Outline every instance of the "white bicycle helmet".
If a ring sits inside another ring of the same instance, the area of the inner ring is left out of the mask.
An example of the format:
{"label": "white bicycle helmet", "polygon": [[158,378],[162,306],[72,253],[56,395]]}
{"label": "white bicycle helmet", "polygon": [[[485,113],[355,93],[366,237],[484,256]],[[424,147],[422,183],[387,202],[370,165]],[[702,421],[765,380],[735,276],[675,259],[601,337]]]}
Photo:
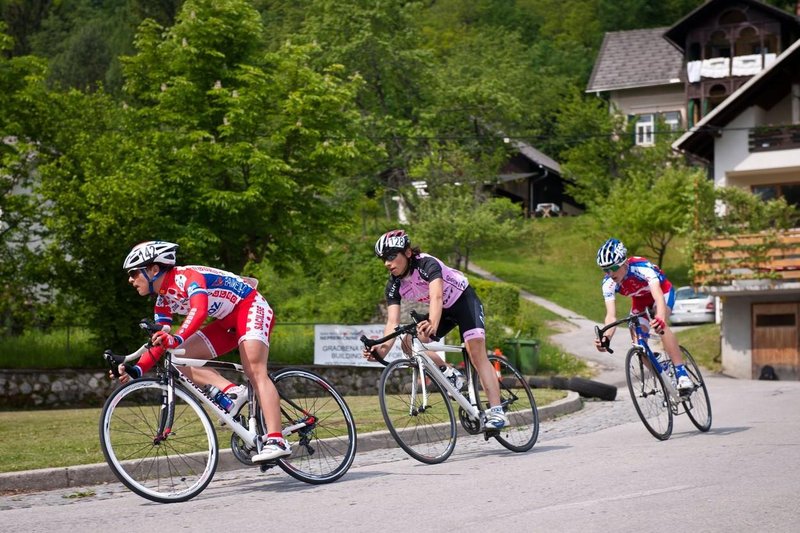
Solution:
{"label": "white bicycle helmet", "polygon": [[599,267],[604,268],[608,268],[615,265],[621,265],[626,259],[626,255],[627,251],[622,242],[614,238],[609,238],[599,249],[597,253],[596,261]]}
{"label": "white bicycle helmet", "polygon": [[393,230],[386,233],[379,238],[376,243],[374,249],[376,256],[382,259],[392,253],[403,252],[406,248],[410,246],[410,239],[404,230]]}
{"label": "white bicycle helmet", "polygon": [[122,267],[126,271],[143,268],[155,263],[163,265],[174,266],[176,263],[176,252],[178,248],[177,244],[164,241],[146,241],[135,246],[126,257]]}

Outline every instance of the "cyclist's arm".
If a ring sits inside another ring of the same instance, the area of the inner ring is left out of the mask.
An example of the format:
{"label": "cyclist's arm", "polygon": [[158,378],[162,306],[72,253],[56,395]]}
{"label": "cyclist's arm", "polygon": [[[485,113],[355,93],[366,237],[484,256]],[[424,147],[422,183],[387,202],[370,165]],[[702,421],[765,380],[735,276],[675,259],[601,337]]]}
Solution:
{"label": "cyclist's arm", "polygon": [[[387,306],[387,322],[384,329],[384,336],[394,332],[396,326],[398,326],[400,322],[400,304],[392,304]],[[395,342],[395,337],[382,344],[374,346],[370,349],[365,349],[364,352],[365,357],[370,357],[370,352],[374,352],[377,353],[378,357],[383,358],[388,354]]]}
{"label": "cyclist's arm", "polygon": [[667,307],[665,297],[660,285],[660,280],[656,279],[651,279],[648,284],[655,303],[656,311],[656,317],[660,318],[662,321],[666,321],[667,315]]}
{"label": "cyclist's arm", "polygon": [[[606,310],[606,315],[604,319],[604,325],[610,324],[616,320],[616,304],[614,299],[609,300],[605,300]],[[596,337],[594,340],[596,347],[599,351],[606,351],[606,348],[603,346],[602,339]],[[612,327],[603,334],[610,341],[614,334],[617,327]]]}
{"label": "cyclist's arm", "polygon": [[420,323],[421,329],[420,333],[430,336],[435,334],[438,329],[442,314],[443,302],[443,281],[440,277],[429,282],[429,319]]}

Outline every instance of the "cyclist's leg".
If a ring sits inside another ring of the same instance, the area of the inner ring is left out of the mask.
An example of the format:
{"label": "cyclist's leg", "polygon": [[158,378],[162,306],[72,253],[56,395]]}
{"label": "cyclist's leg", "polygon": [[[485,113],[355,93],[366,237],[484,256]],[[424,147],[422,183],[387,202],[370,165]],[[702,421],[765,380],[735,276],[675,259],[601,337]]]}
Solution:
{"label": "cyclist's leg", "polygon": [[[182,346],[185,351],[185,357],[189,358],[206,360],[213,359],[230,351],[236,347],[236,335],[228,332],[229,326],[224,319],[213,322],[189,337]],[[210,368],[200,368],[184,367],[180,370],[196,384],[201,385],[211,384],[223,391],[235,385],[215,370]]]}
{"label": "cyclist's leg", "polygon": [[501,402],[496,372],[489,361],[486,349],[485,337],[475,336],[465,341],[467,351],[471,362],[478,374],[482,386],[487,396],[490,407],[500,406]]}
{"label": "cyclist's leg", "polygon": [[254,389],[267,429],[267,445],[263,451],[252,458],[256,462],[274,459],[292,453],[287,442],[283,439],[280,409],[280,399],[276,388],[269,376],[267,365],[269,354],[269,339],[274,321],[274,314],[267,302],[260,294],[256,294],[249,305],[242,305],[237,312],[237,322],[236,331],[239,336],[239,349],[243,367]]}

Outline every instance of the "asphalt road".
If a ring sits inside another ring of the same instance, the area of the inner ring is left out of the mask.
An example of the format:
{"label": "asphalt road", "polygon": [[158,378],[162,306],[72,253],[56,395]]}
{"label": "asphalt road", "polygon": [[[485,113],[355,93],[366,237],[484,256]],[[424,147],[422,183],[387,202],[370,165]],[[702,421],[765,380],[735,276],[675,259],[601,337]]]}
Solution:
{"label": "asphalt road", "polygon": [[453,456],[442,465],[422,465],[394,448],[359,453],[351,470],[338,482],[321,486],[305,485],[278,471],[243,470],[219,473],[201,496],[182,504],[163,505],[148,502],[115,483],[0,498],[0,522],[2,531],[48,532],[143,531],[189,529],[196,531],[234,531],[252,527],[330,531],[481,531],[499,526],[514,531],[637,531],[647,530],[738,531],[797,531],[800,520],[796,502],[800,491],[800,382],[748,382],[710,375],[708,382],[715,421],[709,434],[697,432],[684,415],[677,418],[673,437],[663,443],[652,438],[638,419],[625,389],[614,402],[589,401],[581,411],[542,424],[540,440],[530,453],[516,454],[478,437],[460,438]]}

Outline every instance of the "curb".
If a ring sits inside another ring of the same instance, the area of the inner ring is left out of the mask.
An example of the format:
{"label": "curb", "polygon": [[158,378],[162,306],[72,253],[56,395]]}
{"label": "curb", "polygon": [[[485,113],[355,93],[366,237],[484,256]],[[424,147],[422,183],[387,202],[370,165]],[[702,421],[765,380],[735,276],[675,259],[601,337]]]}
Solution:
{"label": "curb", "polygon": [[[0,493],[44,491],[119,482],[106,463],[92,464],[4,473],[0,473]],[[580,410],[582,406],[580,395],[573,391],[568,391],[567,397],[538,409],[540,422]],[[357,453],[395,447],[396,444],[387,430],[383,430],[357,436]],[[220,450],[217,472],[251,468],[243,465],[233,455],[230,449]],[[467,435],[459,424],[459,435]]]}

